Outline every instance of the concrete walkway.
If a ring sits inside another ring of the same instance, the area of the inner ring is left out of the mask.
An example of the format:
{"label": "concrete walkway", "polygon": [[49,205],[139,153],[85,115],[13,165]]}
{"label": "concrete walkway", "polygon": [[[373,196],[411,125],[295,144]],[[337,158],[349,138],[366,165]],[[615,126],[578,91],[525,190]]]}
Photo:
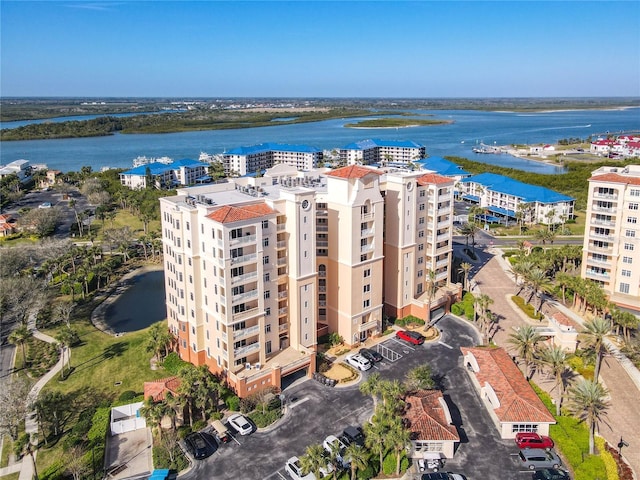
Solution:
{"label": "concrete walkway", "polygon": [[[637,400],[640,394],[640,373],[631,362],[622,355],[613,343],[608,341],[612,353],[604,358],[600,374],[600,379],[610,392],[610,400],[611,406],[604,421],[600,426],[599,433],[614,447],[622,437],[630,445],[621,452],[637,476],[640,471],[640,414],[638,413]],[[508,272],[510,265],[501,255],[502,251],[495,249],[488,252],[479,252],[479,261],[474,263],[471,285],[477,290],[490,296],[494,302],[489,308],[500,317],[498,328],[493,337],[495,343],[510,350],[510,346],[507,341],[516,328],[525,323],[540,326],[541,322],[529,319],[509,298],[516,293],[516,286],[512,275]],[[545,312],[552,316],[556,311],[560,311],[580,325],[586,320],[572,310],[557,302],[549,300],[546,304]],[[555,383],[543,375],[537,375],[533,379],[540,387],[548,391],[552,391]]]}
{"label": "concrete walkway", "polygon": [[[27,401],[30,402],[34,401],[43,387],[53,378],[60,373],[63,366],[63,358],[66,365],[70,360],[70,349],[65,348],[58,362],[42,377],[36,382],[28,394]],[[25,455],[21,460],[12,465],[0,469],[0,477],[14,473],[20,472],[19,480],[32,480],[34,475],[33,463],[29,455]],[[36,328],[35,318],[33,315],[28,322],[28,327],[32,332],[34,337],[42,341],[49,343],[57,343],[54,338],[42,333]],[[28,434],[38,434],[38,427],[36,419],[31,415],[27,414],[25,421],[25,432]],[[33,455],[37,458],[37,450]]]}

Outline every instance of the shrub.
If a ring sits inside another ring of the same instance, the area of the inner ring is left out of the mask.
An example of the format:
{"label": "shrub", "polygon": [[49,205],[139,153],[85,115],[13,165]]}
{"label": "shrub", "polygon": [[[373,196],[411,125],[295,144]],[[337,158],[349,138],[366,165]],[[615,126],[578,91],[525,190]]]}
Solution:
{"label": "shrub", "polygon": [[203,429],[207,426],[207,422],[204,420],[201,419],[194,422],[192,427],[192,431],[199,431]]}
{"label": "shrub", "polygon": [[177,445],[174,450],[174,460],[172,463],[166,449],[160,446],[154,446],[152,451],[153,453],[153,463],[155,468],[176,470],[178,472],[188,467],[189,463],[182,451]]}
{"label": "shrub", "polygon": [[102,444],[105,442],[110,419],[110,407],[101,407],[96,409],[96,410],[92,417],[91,426],[87,435],[88,439],[94,444]]}
{"label": "shrub", "polygon": [[325,334],[317,338],[319,339],[317,340],[319,345],[328,344],[330,340],[329,339],[329,334]]}
{"label": "shrub", "polygon": [[239,403],[241,413],[246,414],[254,410],[256,406],[256,404],[255,399],[254,399],[250,397],[247,397],[240,399],[240,405]]}
{"label": "shrub", "polygon": [[329,345],[332,347],[338,345],[340,345],[344,343],[344,338],[341,336],[336,332],[333,332],[329,334]]}
{"label": "shrub", "polygon": [[118,400],[121,402],[128,402],[136,398],[138,395],[135,391],[131,390],[127,390],[123,392],[119,396]]}
{"label": "shrub", "polygon": [[42,480],[57,480],[63,478],[65,466],[60,461],[56,461],[43,471],[39,472],[39,478]]}
{"label": "shrub", "polygon": [[[389,476],[395,474],[397,462],[397,454],[394,452],[390,452],[383,458],[383,473]],[[406,456],[406,452],[403,452],[401,458],[400,469],[400,473],[405,472],[409,465],[409,462]]]}
{"label": "shrub", "polygon": [[605,443],[606,443],[604,438],[599,436],[595,436],[595,444],[598,451],[603,462],[605,467],[607,480],[619,480],[618,470],[617,465],[615,460],[611,454],[606,448]]}
{"label": "shrub", "polygon": [[514,303],[530,318],[538,320],[542,320],[543,316],[540,312],[536,314],[533,305],[525,303],[524,299],[518,296],[513,295],[511,298]]}
{"label": "shrub", "polygon": [[240,407],[240,399],[237,395],[233,394],[228,396],[224,399],[225,404],[229,410],[234,411],[238,411]]}
{"label": "shrub", "polygon": [[247,415],[255,423],[258,428],[263,428],[273,423],[279,419],[282,415],[281,408],[276,408],[278,409],[268,410],[263,414],[261,410],[254,411]]}
{"label": "shrub", "polygon": [[189,364],[178,357],[178,353],[172,352],[164,358],[163,366],[166,371],[176,376],[182,368]]}

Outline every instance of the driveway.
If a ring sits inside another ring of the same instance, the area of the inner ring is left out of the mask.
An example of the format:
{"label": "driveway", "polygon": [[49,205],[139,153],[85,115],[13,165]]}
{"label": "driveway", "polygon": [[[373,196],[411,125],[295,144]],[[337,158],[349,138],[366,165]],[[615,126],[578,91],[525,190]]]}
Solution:
{"label": "driveway", "polygon": [[[372,415],[372,400],[361,395],[357,385],[332,389],[312,380],[307,380],[284,391],[289,403],[287,415],[271,430],[246,436],[235,436],[239,443],[231,442],[223,445],[208,459],[196,462],[193,469],[180,478],[251,479],[289,479],[283,468],[288,457],[302,455],[308,445],[321,442],[329,434],[340,434],[346,425],[363,425]],[[424,363],[431,365],[435,375],[440,377],[446,399],[450,407],[454,423],[459,429],[461,440],[454,459],[448,461],[445,469],[466,474],[469,479],[484,478],[496,478],[496,472],[500,472],[500,478],[509,479],[523,478],[513,456],[517,451],[514,442],[501,439],[462,365],[460,347],[477,344],[477,333],[468,323],[451,316],[446,316],[436,324],[443,331],[439,340],[420,346],[413,346],[389,337],[380,344],[395,352],[398,358],[393,363],[385,359],[363,375],[379,372],[383,378],[402,380],[408,370]]]}

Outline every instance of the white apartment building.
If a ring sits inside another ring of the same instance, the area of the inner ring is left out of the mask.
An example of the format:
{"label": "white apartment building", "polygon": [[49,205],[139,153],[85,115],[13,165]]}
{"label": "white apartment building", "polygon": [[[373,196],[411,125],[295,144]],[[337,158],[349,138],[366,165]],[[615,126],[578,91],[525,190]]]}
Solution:
{"label": "white apartment building", "polygon": [[640,314],[640,165],[630,165],[624,168],[616,167],[602,167],[592,173],[589,184],[582,266],[582,277],[600,283],[612,302]]}
{"label": "white apartment building", "polygon": [[346,145],[340,149],[340,161],[349,165],[361,164],[359,165],[388,164],[399,164],[404,165],[424,158],[426,154],[426,150],[425,146],[412,141],[401,141],[372,139],[368,139]]}
{"label": "white apartment building", "polygon": [[202,162],[190,159],[183,159],[167,163],[163,162],[154,162],[140,165],[134,168],[120,174],[120,180],[122,185],[132,189],[142,189],[147,188],[147,181],[150,180],[154,183],[151,187],[160,189],[165,188],[171,188],[175,186],[186,186],[195,184],[206,176],[208,165]]}
{"label": "white apartment building", "polygon": [[267,169],[279,164],[293,165],[298,170],[309,171],[322,164],[323,153],[320,149],[303,145],[294,145],[270,143],[256,145],[235,148],[224,153],[223,160],[225,174],[242,176]]}
{"label": "white apartment building", "polygon": [[283,388],[299,372],[314,373],[317,335],[337,331],[349,345],[356,344],[382,332],[384,315],[402,316],[410,314],[424,317],[427,308],[443,305],[450,297],[449,293],[425,297],[428,270],[433,270],[432,281],[449,288],[450,271],[453,180],[438,175],[413,172],[390,172],[359,166],[301,172],[289,165],[277,165],[260,177],[235,178],[226,183],[180,189],[177,196],[161,198],[161,207],[167,313],[170,331],[177,337],[180,357],[195,364],[206,364],[212,372],[223,375],[241,397],[268,386]]}

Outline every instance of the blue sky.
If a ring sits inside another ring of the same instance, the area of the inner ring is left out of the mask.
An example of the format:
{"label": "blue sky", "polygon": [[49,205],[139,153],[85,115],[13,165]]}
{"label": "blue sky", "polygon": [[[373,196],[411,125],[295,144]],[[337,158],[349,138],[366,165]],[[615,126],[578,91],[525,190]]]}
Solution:
{"label": "blue sky", "polygon": [[0,5],[0,87],[2,96],[123,96],[220,97],[247,96],[314,97],[449,97],[640,96],[640,1],[500,1],[494,2],[472,1],[281,2],[153,1],[86,2],[54,0],[41,2],[1,0]]}

